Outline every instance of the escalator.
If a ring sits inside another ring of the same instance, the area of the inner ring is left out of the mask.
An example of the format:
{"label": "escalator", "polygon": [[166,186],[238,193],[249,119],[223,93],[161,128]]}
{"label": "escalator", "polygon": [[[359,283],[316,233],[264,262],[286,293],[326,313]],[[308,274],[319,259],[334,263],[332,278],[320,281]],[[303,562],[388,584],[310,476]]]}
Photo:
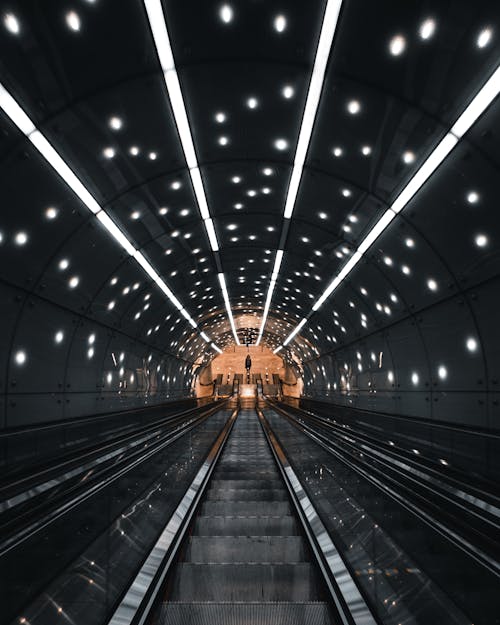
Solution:
{"label": "escalator", "polygon": [[177,625],[189,623],[233,623],[244,624],[277,623],[325,625],[337,622],[332,616],[322,578],[289,500],[288,493],[254,409],[250,406],[241,410],[220,458],[178,560],[171,572],[162,603],[153,622],[159,625]]}

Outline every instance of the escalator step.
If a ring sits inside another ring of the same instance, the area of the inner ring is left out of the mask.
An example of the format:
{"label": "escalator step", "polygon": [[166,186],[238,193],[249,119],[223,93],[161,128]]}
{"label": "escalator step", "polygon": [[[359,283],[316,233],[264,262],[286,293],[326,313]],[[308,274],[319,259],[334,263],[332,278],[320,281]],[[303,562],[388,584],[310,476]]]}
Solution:
{"label": "escalator step", "polygon": [[226,515],[233,516],[247,516],[251,515],[260,516],[268,515],[270,508],[275,516],[291,515],[291,509],[290,504],[286,501],[275,501],[271,502],[265,501],[254,501],[250,500],[240,501],[215,501],[205,501],[200,510],[200,515],[205,516],[222,516]]}
{"label": "escalator step", "polygon": [[318,579],[310,563],[288,564],[206,564],[178,563],[175,568],[170,596],[170,600],[191,601],[292,601],[303,602],[317,599]]}
{"label": "escalator step", "polygon": [[298,534],[297,520],[291,516],[198,516],[195,521],[193,532],[194,535],[207,536],[257,536],[261,535],[268,536],[290,536]]}
{"label": "escalator step", "polygon": [[217,490],[211,489],[206,493],[207,500],[215,500],[226,501],[230,500],[241,501],[247,500],[258,501],[287,501],[288,498],[287,493],[284,489],[238,489],[221,489]]}
{"label": "escalator step", "polygon": [[241,625],[330,625],[327,604],[320,602],[285,603],[264,603],[254,602],[250,603],[210,602],[182,603],[172,602],[163,605],[157,625],[232,625],[236,624]]}
{"label": "escalator step", "polygon": [[307,556],[302,537],[297,536],[191,536],[184,559],[191,562],[202,563],[234,563],[238,562],[251,563],[264,563],[268,562],[281,563],[295,563],[305,561]]}
{"label": "escalator step", "polygon": [[273,476],[270,476],[265,479],[242,479],[238,480],[230,479],[225,479],[221,477],[212,480],[210,484],[210,490],[216,490],[220,489],[224,490],[231,489],[244,489],[255,490],[259,489],[278,490],[283,489],[283,482],[276,476],[273,480]]}

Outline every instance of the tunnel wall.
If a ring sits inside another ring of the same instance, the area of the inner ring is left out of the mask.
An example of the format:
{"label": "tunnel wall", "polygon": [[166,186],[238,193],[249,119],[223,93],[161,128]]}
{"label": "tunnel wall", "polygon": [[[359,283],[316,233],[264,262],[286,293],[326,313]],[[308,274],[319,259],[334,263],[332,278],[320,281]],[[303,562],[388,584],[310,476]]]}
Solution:
{"label": "tunnel wall", "polygon": [[467,294],[467,304],[462,295],[453,296],[409,317],[304,363],[305,396],[359,409],[408,416],[495,430],[500,429],[499,387],[500,367],[500,347],[496,303],[500,280],[494,279],[472,288]]}
{"label": "tunnel wall", "polygon": [[[0,313],[3,323],[0,345],[0,352],[5,355],[0,367],[0,428],[5,429],[151,405],[190,395],[192,364],[124,332],[114,329],[86,316],[6,284],[0,284]],[[18,362],[20,354],[25,354],[25,362]],[[57,332],[62,332],[62,340],[57,342]]]}

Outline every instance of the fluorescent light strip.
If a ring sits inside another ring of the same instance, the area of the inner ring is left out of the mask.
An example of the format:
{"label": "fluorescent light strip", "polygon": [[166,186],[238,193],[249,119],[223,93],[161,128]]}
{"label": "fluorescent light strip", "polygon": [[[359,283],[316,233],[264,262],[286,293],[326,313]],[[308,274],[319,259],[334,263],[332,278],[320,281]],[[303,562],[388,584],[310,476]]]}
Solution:
{"label": "fluorescent light strip", "polygon": [[196,323],[183,307],[177,298],[140,251],[136,250],[134,245],[120,228],[104,210],[69,166],[49,141],[36,127],[34,123],[7,89],[0,82],[0,107],[9,118],[30,141],[65,183],[99,221],[104,228],[125,251],[131,257],[138,263],[145,272],[157,285],[179,312],[187,319],[191,326],[201,333]]}
{"label": "fluorescent light strip", "polygon": [[237,345],[240,345],[233,317],[231,311],[228,293],[225,281],[224,273],[219,273],[218,277],[225,304],[234,338]]}
{"label": "fluorescent light strip", "polygon": [[[205,227],[212,252],[219,252],[219,246],[213,222],[210,213],[193,141],[186,109],[175,64],[173,53],[161,0],[143,0],[163,74],[167,91],[181,143],[201,217]],[[229,299],[227,288],[223,288],[223,294],[227,313],[232,329],[237,346],[239,344]]]}
{"label": "fluorescent light strip", "polygon": [[[294,163],[286,197],[283,219],[291,219],[294,209],[305,162],[311,138],[313,128],[323,87],[327,64],[330,54],[342,4],[342,0],[328,0],[324,15],[313,67],[296,150],[294,158]],[[277,278],[277,274],[274,283],[272,279],[269,286],[262,318],[257,345],[263,335]],[[274,273],[279,274],[279,269]]]}
{"label": "fluorescent light strip", "polygon": [[[340,284],[353,269],[376,240],[415,195],[446,158],[464,135],[474,124],[490,105],[500,92],[500,67],[499,65],[490,77],[456,121],[449,131],[434,149],[400,193],[396,199],[375,224],[356,250],[353,255],[325,290],[312,307],[312,311],[316,312],[331,294],[337,289]],[[282,345],[287,345],[293,338],[304,324],[304,319],[286,339]]]}
{"label": "fluorescent light strip", "polygon": [[272,272],[270,284],[266,298],[261,325],[256,343],[256,346],[258,346],[260,342],[263,335],[265,324],[265,319],[267,319],[268,314],[273,294],[283,257],[284,251],[279,249],[276,254],[275,260]]}

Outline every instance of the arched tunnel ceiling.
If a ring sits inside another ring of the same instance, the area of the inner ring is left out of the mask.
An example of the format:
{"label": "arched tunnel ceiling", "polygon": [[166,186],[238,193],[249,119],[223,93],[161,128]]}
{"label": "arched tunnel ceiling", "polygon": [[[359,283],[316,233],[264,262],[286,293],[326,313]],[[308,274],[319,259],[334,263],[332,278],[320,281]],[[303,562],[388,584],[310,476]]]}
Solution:
{"label": "arched tunnel ceiling", "polygon": [[[262,329],[264,343],[278,349],[348,261],[374,225],[414,176],[500,62],[499,6],[488,2],[342,2],[329,57],[291,221],[283,216],[327,2],[163,2],[163,17],[156,1],[84,0],[74,4],[11,0],[2,17],[0,43],[1,105],[0,117],[3,201],[0,244],[2,280],[40,297],[57,311],[63,307],[193,362],[212,342],[220,350],[235,340],[235,333],[248,327]],[[360,338],[498,275],[496,195],[500,162],[500,106],[497,100],[459,142],[432,176],[368,250],[352,272],[293,341],[303,360]],[[96,215],[59,175],[65,165],[71,168],[101,212]],[[167,83],[177,75],[195,157],[186,150],[186,133]],[[160,63],[157,51],[165,19],[176,71]],[[110,233],[113,226],[102,222],[105,213],[134,248],[127,254]],[[62,161],[49,165],[40,137],[45,137]],[[218,243],[209,240],[207,219],[199,200],[205,198]],[[261,328],[266,298],[275,279],[267,323]],[[17,104],[27,113],[34,127],[19,122]],[[277,250],[284,250],[280,271],[272,277]],[[223,274],[227,288],[226,305],[219,275]],[[233,333],[227,303],[235,320]]]}

